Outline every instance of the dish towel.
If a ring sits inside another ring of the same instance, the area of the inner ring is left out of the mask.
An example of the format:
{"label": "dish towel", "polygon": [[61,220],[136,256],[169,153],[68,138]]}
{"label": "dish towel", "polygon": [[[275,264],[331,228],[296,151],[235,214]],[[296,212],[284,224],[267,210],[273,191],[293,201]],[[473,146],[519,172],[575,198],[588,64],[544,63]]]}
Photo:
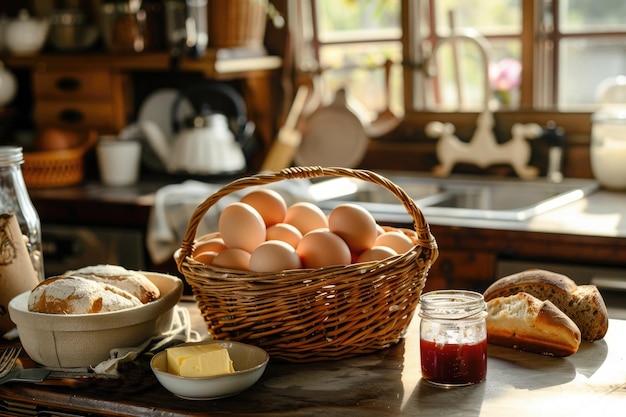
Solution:
{"label": "dish towel", "polygon": [[[154,205],[150,213],[146,237],[146,244],[150,257],[155,264],[160,264],[172,258],[175,252],[180,246],[188,226],[189,221],[197,207],[210,196],[221,189],[224,185],[207,183],[194,180],[189,180],[179,184],[173,184],[162,187],[156,191]],[[296,179],[264,185],[259,187],[272,189],[280,193],[289,205],[297,201],[313,201],[309,192],[310,181],[306,179]],[[201,222],[196,233],[198,236],[217,231],[218,227],[219,214],[229,204],[236,201],[256,187],[250,187],[225,196],[219,200],[209,210]]]}
{"label": "dish towel", "polygon": [[118,364],[125,362],[132,361],[136,359],[145,352],[151,352],[156,353],[171,346],[182,343],[201,341],[201,335],[197,332],[191,329],[191,322],[188,310],[179,306],[175,306],[170,327],[159,335],[149,339],[137,346],[121,348],[115,348],[110,351],[110,359],[104,361],[92,368],[92,370],[96,375],[103,376],[115,377],[119,376],[118,371]]}

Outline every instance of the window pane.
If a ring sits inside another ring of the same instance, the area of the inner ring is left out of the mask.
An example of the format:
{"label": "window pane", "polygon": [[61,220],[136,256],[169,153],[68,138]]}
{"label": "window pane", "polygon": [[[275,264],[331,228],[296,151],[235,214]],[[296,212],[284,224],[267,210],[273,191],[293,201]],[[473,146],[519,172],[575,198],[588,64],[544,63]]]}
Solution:
{"label": "window pane", "polygon": [[331,42],[355,40],[380,39],[399,39],[401,35],[400,12],[400,0],[316,0],[317,11],[318,37],[321,42]]}
{"label": "window pane", "polygon": [[569,0],[569,1],[559,1],[560,24],[562,33],[583,32],[599,32],[622,31],[626,31],[626,2],[623,0],[603,0],[599,2],[596,0]]}
{"label": "window pane", "polygon": [[519,34],[522,30],[522,0],[437,0],[435,3],[436,23],[438,28],[438,34],[448,34],[450,28],[449,17],[450,11],[454,11],[455,28],[473,28],[479,31],[486,36],[494,34]]}
{"label": "window pane", "polygon": [[559,108],[575,110],[580,108],[584,109],[595,103],[595,90],[599,83],[606,78],[626,73],[626,44],[623,39],[597,38],[590,39],[570,38],[561,41],[561,45],[559,61]]}
{"label": "window pane", "polygon": [[[420,74],[416,74],[416,94],[424,97],[415,101],[419,109],[424,108],[429,110],[448,111],[458,109],[465,111],[482,110],[488,102],[495,109],[502,108],[513,109],[519,107],[519,88],[521,81],[521,41],[519,37],[522,31],[522,0],[434,0],[437,35],[440,39],[436,49],[437,77],[427,77],[422,83]],[[450,47],[450,11],[454,11],[454,26],[462,35],[457,42],[457,59],[455,60]],[[486,44],[486,51],[489,62],[485,64],[481,53],[476,47],[477,41],[468,40],[463,37],[471,34],[470,30],[477,31],[478,44]],[[422,37],[419,45],[424,49],[418,56],[428,57],[431,46],[430,37]],[[421,23],[428,17],[428,11],[424,8],[427,1],[421,1],[422,8],[417,10],[415,20]],[[486,76],[489,80],[485,86]]]}
{"label": "window pane", "polygon": [[370,119],[386,105],[388,96],[392,97],[389,106],[398,113],[402,113],[402,73],[400,65],[395,65],[391,72],[389,86],[389,95],[385,83],[384,64],[387,59],[397,62],[401,62],[402,56],[402,46],[400,42],[378,42],[376,43],[362,43],[343,45],[326,45],[320,48],[320,61],[324,70],[322,75],[325,97],[327,101],[331,99],[329,95],[333,95],[339,88],[347,87],[348,96],[358,101],[362,106]]}

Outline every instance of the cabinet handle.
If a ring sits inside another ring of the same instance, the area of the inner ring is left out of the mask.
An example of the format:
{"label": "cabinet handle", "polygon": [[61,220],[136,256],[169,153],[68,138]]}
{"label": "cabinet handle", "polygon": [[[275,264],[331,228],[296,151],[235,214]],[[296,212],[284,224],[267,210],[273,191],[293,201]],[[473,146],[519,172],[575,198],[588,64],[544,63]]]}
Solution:
{"label": "cabinet handle", "polygon": [[85,119],[84,115],[81,111],[74,109],[63,109],[59,114],[59,119],[66,123],[76,124],[81,122]]}
{"label": "cabinet handle", "polygon": [[72,77],[61,77],[56,81],[56,85],[57,89],[66,92],[74,92],[80,90],[81,86],[81,82],[79,79]]}

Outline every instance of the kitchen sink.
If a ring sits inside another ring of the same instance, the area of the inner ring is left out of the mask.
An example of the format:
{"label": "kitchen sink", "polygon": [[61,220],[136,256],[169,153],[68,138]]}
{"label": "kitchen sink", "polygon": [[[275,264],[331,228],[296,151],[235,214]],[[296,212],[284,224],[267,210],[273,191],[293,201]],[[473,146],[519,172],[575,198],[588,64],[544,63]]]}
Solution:
{"label": "kitchen sink", "polygon": [[[528,181],[515,178],[502,178],[471,176],[452,176],[448,178],[439,178],[414,174],[390,173],[380,173],[400,187],[411,197],[426,216],[523,221],[553,209],[576,201],[594,192],[599,187],[595,180],[566,178],[562,182],[556,183],[541,179]],[[312,197],[321,208],[328,210],[338,204],[346,202],[357,202],[374,214],[400,214],[406,212],[400,201],[385,188],[366,181],[350,178],[334,178],[313,183],[310,190]]]}

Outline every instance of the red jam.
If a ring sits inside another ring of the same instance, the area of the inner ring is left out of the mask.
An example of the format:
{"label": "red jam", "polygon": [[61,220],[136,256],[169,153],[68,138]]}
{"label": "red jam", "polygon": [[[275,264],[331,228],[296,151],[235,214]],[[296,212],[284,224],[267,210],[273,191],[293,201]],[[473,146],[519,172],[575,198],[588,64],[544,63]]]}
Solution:
{"label": "red jam", "polygon": [[420,338],[420,346],[421,368],[423,378],[428,381],[436,384],[451,385],[467,385],[481,382],[486,378],[487,350],[487,343],[486,339],[475,344],[451,344],[437,345],[432,341],[426,341]]}

